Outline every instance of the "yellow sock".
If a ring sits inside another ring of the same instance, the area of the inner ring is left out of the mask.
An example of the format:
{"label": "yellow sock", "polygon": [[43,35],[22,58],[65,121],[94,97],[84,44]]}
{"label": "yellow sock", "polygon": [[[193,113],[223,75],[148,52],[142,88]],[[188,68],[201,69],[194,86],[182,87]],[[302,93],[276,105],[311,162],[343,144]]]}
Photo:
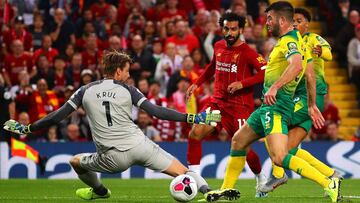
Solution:
{"label": "yellow sock", "polygon": [[[273,167],[272,175],[276,177],[277,178],[281,178],[283,177],[285,172],[283,168],[275,165],[273,161],[272,162],[272,169]],[[270,157],[270,152],[268,144],[266,138],[265,141],[265,145],[269,155]]]}
{"label": "yellow sock", "polygon": [[245,165],[246,157],[246,151],[244,150],[231,150],[230,155],[227,166],[226,170],[225,175],[221,189],[234,188],[236,182]]}
{"label": "yellow sock", "polygon": [[334,174],[334,169],[331,168],[322,162],[320,161],[307,151],[303,149],[299,148],[293,148],[289,153],[298,157],[306,161],[307,162],[316,169],[327,177],[329,177]]}
{"label": "yellow sock", "polygon": [[290,169],[295,172],[302,176],[314,181],[321,185],[323,188],[327,188],[329,184],[332,181],[327,177],[325,176],[316,169],[313,167],[308,163],[302,159],[296,156],[290,155],[292,154],[287,154],[284,159],[283,162],[283,167],[286,168]]}

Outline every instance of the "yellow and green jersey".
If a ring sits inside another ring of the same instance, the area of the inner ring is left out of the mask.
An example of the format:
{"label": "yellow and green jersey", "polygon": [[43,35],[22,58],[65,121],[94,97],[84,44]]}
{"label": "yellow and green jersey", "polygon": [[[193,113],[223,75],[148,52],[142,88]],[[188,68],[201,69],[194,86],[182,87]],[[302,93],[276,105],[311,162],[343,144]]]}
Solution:
{"label": "yellow and green jersey", "polygon": [[[306,46],[306,48],[312,55],[315,75],[316,79],[316,90],[317,94],[322,95],[326,94],[327,92],[327,87],[325,79],[324,65],[324,61],[327,60],[332,60],[331,48],[328,42],[325,40],[320,36],[314,33],[308,33],[310,32],[303,34],[303,40]],[[307,91],[306,90],[306,84],[305,79],[301,79],[303,80],[300,82],[296,91],[296,94],[302,94]],[[312,50],[312,49],[318,45],[322,46],[322,53],[321,57],[316,56],[318,55],[312,54]]]}
{"label": "yellow and green jersey", "polygon": [[295,79],[286,84],[280,89],[278,91],[277,97],[287,96],[292,98],[294,95],[297,86],[301,79],[304,74],[307,62],[308,57],[306,53],[306,49],[302,38],[300,34],[297,30],[293,30],[279,38],[278,42],[275,46],[270,54],[268,62],[265,73],[264,82],[264,92],[267,92],[273,83],[279,79],[288,66],[289,65],[288,58],[294,54],[300,54],[302,57],[303,70]]}

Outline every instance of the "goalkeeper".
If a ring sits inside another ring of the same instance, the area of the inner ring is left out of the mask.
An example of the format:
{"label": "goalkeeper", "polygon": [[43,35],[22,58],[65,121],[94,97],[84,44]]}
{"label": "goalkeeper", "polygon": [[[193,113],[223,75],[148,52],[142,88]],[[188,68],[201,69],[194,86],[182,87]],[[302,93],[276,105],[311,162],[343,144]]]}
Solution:
{"label": "goalkeeper", "polygon": [[110,198],[111,192],[100,181],[95,172],[108,173],[114,173],[123,172],[133,165],[140,165],[173,176],[177,176],[181,174],[187,174],[193,177],[196,181],[200,192],[205,193],[210,190],[205,180],[197,174],[191,171],[175,158],[146,137],[136,124],[131,120],[132,106],[134,105],[159,118],[163,119],[186,122],[190,123],[214,125],[221,120],[220,113],[218,110],[202,112],[198,114],[183,114],[176,111],[155,105],[149,102],[140,91],[133,87],[124,84],[129,77],[129,68],[132,61],[128,55],[115,51],[105,54],[103,60],[105,79],[91,83],[78,89],[64,105],[58,110],[28,126],[21,125],[17,121],[11,120],[7,121],[4,125],[4,129],[10,131],[20,134],[26,134],[55,124],[65,118],[82,105],[85,110],[89,119],[93,140],[96,146],[97,152],[90,154],[78,154],[71,158],[70,163],[80,179],[90,187],[77,189],[76,194],[79,197],[87,200],[101,198]]}

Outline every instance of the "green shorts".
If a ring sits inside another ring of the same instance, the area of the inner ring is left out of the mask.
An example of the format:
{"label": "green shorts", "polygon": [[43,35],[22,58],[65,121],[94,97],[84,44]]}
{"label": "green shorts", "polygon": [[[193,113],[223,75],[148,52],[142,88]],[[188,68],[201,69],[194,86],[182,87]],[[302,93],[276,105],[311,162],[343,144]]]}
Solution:
{"label": "green shorts", "polygon": [[288,98],[277,99],[276,105],[268,106],[264,104],[251,114],[247,121],[248,125],[254,130],[257,135],[264,137],[270,134],[288,134],[288,126],[290,117],[292,113],[294,104],[290,97]]}
{"label": "green shorts", "polygon": [[[308,133],[310,130],[312,126],[312,121],[308,113],[308,109],[307,96],[305,95],[303,96],[299,96],[294,98],[294,104],[295,102],[294,110],[291,117],[290,128],[297,127],[297,126],[302,128]],[[317,95],[316,98],[316,102],[317,106],[322,113],[324,109],[324,95]]]}

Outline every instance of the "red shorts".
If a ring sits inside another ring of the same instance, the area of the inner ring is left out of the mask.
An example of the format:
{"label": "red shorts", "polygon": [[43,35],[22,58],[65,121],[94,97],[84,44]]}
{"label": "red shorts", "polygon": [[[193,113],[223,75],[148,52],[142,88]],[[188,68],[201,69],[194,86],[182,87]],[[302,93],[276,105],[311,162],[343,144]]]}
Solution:
{"label": "red shorts", "polygon": [[222,128],[225,128],[231,138],[235,133],[242,125],[244,125],[247,119],[250,115],[252,112],[252,110],[245,106],[235,106],[237,107],[229,106],[221,105],[220,103],[210,102],[200,111],[204,111],[209,107],[211,107],[211,110],[220,110],[221,112],[221,123],[218,123],[216,127],[217,132],[220,132]]}

